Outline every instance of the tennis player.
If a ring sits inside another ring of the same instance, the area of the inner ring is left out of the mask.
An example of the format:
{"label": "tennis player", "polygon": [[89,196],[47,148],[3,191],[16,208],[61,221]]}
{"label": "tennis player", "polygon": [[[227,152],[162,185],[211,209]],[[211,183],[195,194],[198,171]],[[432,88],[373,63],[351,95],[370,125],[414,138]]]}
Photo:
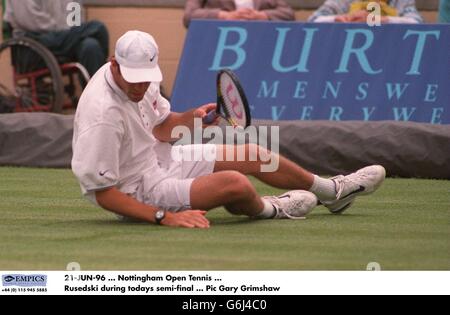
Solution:
{"label": "tennis player", "polygon": [[[279,169],[272,173],[263,173],[260,168],[265,162],[259,157],[254,161],[226,161],[225,154],[229,147],[212,145],[200,146],[185,146],[180,149],[188,154],[199,149],[210,155],[203,161],[176,161],[172,159],[170,142],[176,140],[171,138],[172,130],[177,126],[186,126],[193,128],[195,118],[201,119],[216,108],[216,104],[208,104],[184,113],[171,113],[169,102],[160,95],[159,86],[163,76],[158,65],[159,52],[157,44],[151,35],[137,31],[130,31],[121,37],[116,44],[115,57],[100,69],[91,80],[81,97],[76,114],[74,126],[72,170],[78,179],[84,196],[97,205],[120,216],[172,227],[209,228],[211,224],[205,216],[208,210],[223,206],[232,214],[262,219],[302,219],[319,204],[323,204],[333,213],[341,213],[351,206],[356,197],[372,193],[379,188],[385,177],[385,169],[380,166],[370,166],[350,175],[327,179],[316,176],[283,157],[272,153],[272,157],[279,159]],[[278,197],[260,197],[246,175],[251,175],[272,186],[290,191]],[[251,152],[268,153],[254,144],[242,147],[249,157]]]}

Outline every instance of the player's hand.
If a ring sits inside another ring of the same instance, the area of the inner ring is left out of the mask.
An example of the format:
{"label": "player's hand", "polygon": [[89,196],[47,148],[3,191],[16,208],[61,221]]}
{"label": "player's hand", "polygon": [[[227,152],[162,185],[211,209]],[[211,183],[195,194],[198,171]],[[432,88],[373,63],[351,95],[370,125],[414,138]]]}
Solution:
{"label": "player's hand", "polygon": [[164,220],[160,223],[165,226],[172,227],[191,228],[195,228],[206,229],[210,228],[210,221],[204,216],[208,213],[206,211],[193,210],[184,211],[175,213],[167,212]]}
{"label": "player's hand", "polygon": [[[211,104],[207,104],[200,107],[194,112],[194,118],[201,118],[202,120],[211,112],[216,110],[217,108],[217,104],[213,103],[209,103]],[[218,125],[219,123],[219,117],[217,117],[213,123],[209,124],[210,125]],[[203,125],[204,128],[208,126],[208,125]]]}

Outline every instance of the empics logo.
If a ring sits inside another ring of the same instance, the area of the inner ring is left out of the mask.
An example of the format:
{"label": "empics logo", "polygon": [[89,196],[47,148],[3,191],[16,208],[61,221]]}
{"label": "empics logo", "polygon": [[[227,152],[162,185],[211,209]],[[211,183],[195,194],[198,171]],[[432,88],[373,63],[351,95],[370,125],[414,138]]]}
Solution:
{"label": "empics logo", "polygon": [[7,275],[9,276],[4,276],[4,280],[3,281],[7,283],[8,283],[12,282],[15,278],[12,276],[11,276]]}
{"label": "empics logo", "polygon": [[12,274],[14,275],[3,275],[2,278],[2,283],[4,287],[12,286],[27,287],[45,287],[47,284],[47,276],[45,275],[16,275]]}

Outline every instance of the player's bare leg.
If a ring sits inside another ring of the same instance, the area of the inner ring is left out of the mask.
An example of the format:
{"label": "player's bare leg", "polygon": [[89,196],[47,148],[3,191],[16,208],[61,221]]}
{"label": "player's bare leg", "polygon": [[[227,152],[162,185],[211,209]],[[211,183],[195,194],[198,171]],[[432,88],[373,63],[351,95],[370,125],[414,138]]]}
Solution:
{"label": "player's bare leg", "polygon": [[223,171],[195,179],[191,188],[191,208],[198,209],[210,210],[218,207],[225,206],[230,209],[232,209],[234,214],[256,216],[260,213],[264,206],[262,200],[247,177],[240,173],[235,171]]}
{"label": "player's bare leg", "polygon": [[[234,170],[246,175],[252,175],[264,182],[275,187],[285,189],[296,189],[307,190],[315,194],[321,202],[324,205],[333,213],[340,214],[351,206],[357,196],[367,195],[372,193],[380,187],[384,180],[386,175],[386,171],[382,166],[376,165],[367,167],[347,176],[339,176],[329,179],[322,178],[310,173],[286,158],[253,144],[239,146],[218,146],[217,153],[218,160],[215,166],[215,171]],[[277,159],[279,167],[272,172],[262,172],[262,166],[270,163],[269,155],[272,159]],[[245,151],[245,158],[240,162],[238,156],[239,149]],[[234,155],[234,159],[226,162],[227,152],[229,157]]]}
{"label": "player's bare leg", "polygon": [[273,197],[269,197],[261,198],[257,193],[254,187],[245,175],[235,171],[222,171],[195,179],[191,187],[191,208],[198,209],[210,210],[224,205],[228,211],[237,215],[246,215],[250,217],[265,219],[272,218],[285,219],[283,218],[295,219],[302,218],[316,207],[317,203],[317,198],[311,193],[304,191],[292,191],[281,198]]}
{"label": "player's bare leg", "polygon": [[[215,171],[218,172],[226,170],[234,170],[246,175],[250,175],[259,179],[265,183],[277,188],[293,190],[292,189],[308,190],[312,187],[314,180],[314,175],[299,166],[293,162],[279,155],[269,151],[255,144],[249,144],[241,146],[217,146],[217,154],[218,160],[215,165]],[[262,166],[270,163],[266,157],[270,155],[271,159],[278,159],[278,168],[273,172],[262,172]],[[245,161],[238,161],[238,153],[240,149],[245,153]],[[226,161],[227,151],[234,155],[232,161]],[[250,159],[254,156],[253,161]],[[262,156],[266,162],[263,161]]]}

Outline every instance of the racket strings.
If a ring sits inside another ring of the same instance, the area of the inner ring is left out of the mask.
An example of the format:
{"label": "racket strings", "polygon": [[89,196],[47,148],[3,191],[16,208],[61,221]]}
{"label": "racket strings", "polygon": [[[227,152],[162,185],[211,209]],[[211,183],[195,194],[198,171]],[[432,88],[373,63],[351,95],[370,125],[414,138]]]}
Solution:
{"label": "racket strings", "polygon": [[228,122],[234,126],[245,126],[246,122],[246,117],[244,105],[241,97],[237,88],[229,77],[223,77],[221,82],[222,82],[220,90],[221,90],[221,97],[223,101],[224,110],[227,118]]}
{"label": "racket strings", "polygon": [[239,125],[235,119],[234,116],[235,116],[233,113],[233,107],[232,102],[228,97],[224,97],[222,98],[223,102],[224,112],[224,117],[227,121],[228,123],[234,127],[240,126]]}

